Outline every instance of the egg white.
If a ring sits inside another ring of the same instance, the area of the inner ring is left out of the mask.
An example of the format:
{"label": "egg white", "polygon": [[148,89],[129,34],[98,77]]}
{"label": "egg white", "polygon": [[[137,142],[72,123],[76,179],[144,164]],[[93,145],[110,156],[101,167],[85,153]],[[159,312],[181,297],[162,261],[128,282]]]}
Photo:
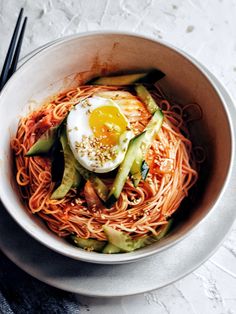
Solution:
{"label": "egg white", "polygon": [[81,154],[76,147],[78,143],[83,141],[83,136],[89,137],[90,136],[94,137],[94,136],[89,124],[89,113],[99,107],[106,106],[113,106],[117,108],[122,116],[125,118],[128,128],[129,126],[129,122],[120,110],[119,106],[112,100],[97,96],[93,96],[81,102],[74,107],[69,114],[67,118],[67,136],[69,145],[75,157],[80,164],[85,168],[91,171],[98,173],[106,173],[111,171],[118,167],[123,160],[128,147],[129,141],[134,135],[132,131],[128,130],[121,134],[119,139],[119,143],[113,146],[115,152],[115,157],[111,160],[105,162],[101,165],[96,165],[92,157],[88,158],[87,154],[81,155]]}

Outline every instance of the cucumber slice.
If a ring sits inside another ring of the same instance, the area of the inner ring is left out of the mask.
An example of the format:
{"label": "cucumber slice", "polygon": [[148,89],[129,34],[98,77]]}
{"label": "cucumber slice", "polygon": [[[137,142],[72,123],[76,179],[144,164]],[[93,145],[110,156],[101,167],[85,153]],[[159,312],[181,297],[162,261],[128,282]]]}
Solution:
{"label": "cucumber slice", "polygon": [[148,236],[134,240],[135,242],[135,249],[138,249],[146,246],[156,242],[158,241],[168,234],[171,228],[173,222],[172,218],[171,220],[169,220],[167,224],[163,227],[162,231],[156,236],[152,235],[153,236]]}
{"label": "cucumber slice", "polygon": [[137,95],[140,99],[147,107],[148,111],[153,115],[158,108],[160,110],[158,106],[153,98],[149,92],[146,88],[145,86],[141,85],[136,85],[135,88]]}
{"label": "cucumber slice", "polygon": [[140,147],[142,142],[145,137],[146,131],[143,132],[131,140],[128,147],[126,154],[123,160],[118,169],[118,171],[107,199],[106,204],[109,207],[113,205],[113,203],[117,201],[119,197],[131,168],[135,158],[136,152]]}
{"label": "cucumber slice", "polygon": [[111,76],[101,77],[94,79],[87,83],[87,84],[98,85],[115,85],[119,86],[124,85],[130,85],[136,83],[144,83],[153,84],[157,81],[161,79],[165,76],[165,74],[159,70],[155,69],[150,71],[138,73],[122,75]]}
{"label": "cucumber slice", "polygon": [[40,136],[40,137],[33,145],[28,151],[25,156],[29,157],[34,156],[45,154],[49,152],[53,146],[54,143],[57,137],[58,127],[57,125],[56,127],[52,127],[50,128]]}
{"label": "cucumber slice", "polygon": [[134,244],[135,250],[141,248],[142,248],[149,245],[154,243],[160,240],[168,234],[172,226],[174,220],[170,219],[167,224],[163,227],[162,231],[156,236],[152,235],[153,236],[145,236],[145,237],[133,240],[134,242]]}
{"label": "cucumber slice", "polygon": [[104,231],[108,239],[109,243],[110,243],[113,245],[126,252],[130,252],[134,250],[135,248],[135,243],[131,237],[127,234],[123,232],[116,230],[109,226],[104,225],[103,228]]}
{"label": "cucumber slice", "polygon": [[109,254],[120,253],[121,251],[121,249],[110,243],[108,243],[104,248],[102,252],[102,253]]}
{"label": "cucumber slice", "polygon": [[151,236],[145,236],[145,237],[134,240],[135,242],[135,250],[138,249],[142,248],[158,241]]}
{"label": "cucumber slice", "polygon": [[163,227],[162,231],[156,236],[153,236],[154,239],[158,241],[159,240],[168,234],[171,228],[173,223],[173,219],[170,219],[167,224]]}
{"label": "cucumber slice", "polygon": [[149,167],[145,160],[143,160],[143,154],[140,148],[133,163],[130,171],[131,177],[134,187],[137,187],[141,179],[146,180],[149,170]]}
{"label": "cucumber slice", "polygon": [[86,181],[89,180],[92,184],[98,196],[105,202],[107,198],[109,192],[107,187],[99,177],[98,177],[92,172],[86,169],[82,166],[76,161],[75,166],[77,170],[80,174]]}
{"label": "cucumber slice", "polygon": [[164,117],[164,116],[161,110],[159,109],[157,110],[156,110],[151,119],[146,127],[145,131],[146,131],[145,137],[141,145],[141,149],[143,156],[145,156],[153,141],[156,135],[160,129],[161,128]]}
{"label": "cucumber slice", "polygon": [[163,120],[163,114],[162,112],[149,92],[143,85],[136,85],[135,88],[137,95],[147,107],[147,108],[153,115],[146,128],[147,132],[146,133],[145,139],[141,146],[142,156],[141,158],[140,153],[137,155],[131,169],[131,173],[133,180],[134,186],[137,187],[141,179],[145,179],[148,173],[149,169],[144,159],[147,152],[152,142],[155,135],[159,130],[162,124]]}
{"label": "cucumber slice", "polygon": [[135,159],[130,171],[131,177],[134,187],[137,187],[141,179],[145,181],[147,177],[149,171],[149,167],[145,160],[143,160],[143,156],[141,153],[140,156],[136,156],[136,159]]}
{"label": "cucumber slice", "polygon": [[71,235],[70,237],[74,244],[79,247],[85,249],[97,252],[102,252],[103,248],[106,246],[107,242],[105,241],[101,241],[94,239],[84,239],[74,235]]}
{"label": "cucumber slice", "polygon": [[76,174],[75,161],[75,159],[72,153],[68,144],[65,132],[64,131],[61,135],[60,140],[62,145],[64,157],[64,170],[62,180],[60,186],[52,193],[51,198],[52,199],[60,199],[64,197],[68,192],[72,186],[73,185]]}
{"label": "cucumber slice", "polygon": [[62,180],[61,185],[52,193],[51,199],[59,199],[64,197],[67,193],[71,187],[78,187],[81,181],[81,176],[86,180],[90,180],[96,192],[100,198],[104,201],[107,199],[108,189],[104,183],[95,175],[91,172],[84,168],[78,163],[73,154],[69,146],[66,135],[66,133],[63,129],[60,139],[62,145],[64,157],[64,171]]}
{"label": "cucumber slice", "polygon": [[100,77],[92,81],[91,80],[91,84],[96,85],[119,85],[117,86],[125,85],[129,85],[134,83],[140,79],[147,75],[147,73],[138,73],[136,74],[130,74],[118,76],[114,76]]}
{"label": "cucumber slice", "polygon": [[116,230],[109,226],[103,225],[103,229],[107,237],[109,242],[105,247],[103,250],[103,253],[110,253],[129,252],[142,248],[146,246],[154,243],[158,241],[169,233],[171,227],[173,222],[172,218],[163,228],[163,230],[156,236],[147,236],[140,238],[136,239],[132,239],[129,235],[121,231]]}
{"label": "cucumber slice", "polygon": [[146,131],[145,136],[141,144],[140,149],[136,154],[136,156],[131,168],[131,172],[130,170],[132,180],[135,187],[137,187],[141,179],[145,180],[149,171],[149,168],[147,164],[144,159],[146,154],[148,151],[155,136],[158,132],[161,127],[163,120],[164,117],[162,112],[160,109],[156,110],[148,124],[146,128]]}
{"label": "cucumber slice", "polygon": [[130,170],[131,177],[134,187],[137,187],[142,177],[141,174],[141,168],[143,160],[143,155],[141,150],[140,148],[137,152],[135,159]]}
{"label": "cucumber slice", "polygon": [[72,187],[75,188],[79,187],[79,186],[81,182],[81,176],[77,170],[76,169],[73,181]]}

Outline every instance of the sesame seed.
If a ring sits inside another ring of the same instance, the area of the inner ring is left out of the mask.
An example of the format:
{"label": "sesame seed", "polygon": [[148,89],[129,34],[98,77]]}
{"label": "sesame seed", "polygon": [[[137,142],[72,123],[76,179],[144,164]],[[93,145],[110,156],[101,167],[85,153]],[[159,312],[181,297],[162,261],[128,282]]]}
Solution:
{"label": "sesame seed", "polygon": [[97,167],[101,166],[105,163],[115,158],[117,153],[115,151],[113,146],[109,145],[103,145],[101,141],[102,139],[101,137],[97,138],[95,138],[91,136],[87,136],[83,135],[82,137],[82,141],[80,142],[76,142],[75,144],[76,150],[81,157],[83,157],[87,156],[90,160],[94,162],[93,167]]}

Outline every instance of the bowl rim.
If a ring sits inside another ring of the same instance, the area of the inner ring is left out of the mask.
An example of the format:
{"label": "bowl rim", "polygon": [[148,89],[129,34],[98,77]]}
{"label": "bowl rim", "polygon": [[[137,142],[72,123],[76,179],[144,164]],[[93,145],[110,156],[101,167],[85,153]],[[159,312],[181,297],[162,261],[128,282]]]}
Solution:
{"label": "bowl rim", "polygon": [[[144,252],[140,249],[134,252],[110,255],[98,253],[90,252],[73,247],[71,248],[76,249],[76,253],[73,253],[68,247],[68,251],[64,251],[50,242],[45,243],[45,241],[40,237],[42,230],[38,226],[36,232],[34,232],[24,224],[20,217],[13,214],[11,210],[12,208],[11,202],[5,195],[0,184],[0,198],[7,211],[11,216],[29,235],[50,249],[68,257],[82,261],[101,264],[119,264],[137,261],[162,251],[176,244],[184,239],[198,227],[203,223],[207,216],[214,210],[225,191],[228,186],[232,171],[234,159],[235,143],[233,128],[233,123],[231,118],[224,98],[214,82],[207,72],[196,59],[180,49],[162,40],[157,40],[150,36],[146,36],[131,32],[109,31],[90,31],[63,37],[51,42],[46,43],[45,45],[34,50],[20,60],[22,60],[21,64],[17,70],[6,84],[0,93],[0,104],[2,98],[7,92],[8,88],[22,71],[24,71],[25,65],[30,66],[31,62],[35,62],[35,58],[39,57],[54,48],[70,41],[73,40],[85,37],[115,35],[127,36],[146,40],[165,47],[180,55],[196,68],[207,80],[220,100],[227,119],[230,133],[230,155],[227,174],[219,192],[214,202],[207,212],[191,229],[187,230],[184,234],[180,235],[174,240],[160,247],[154,248],[150,251]],[[58,241],[52,241],[54,237],[51,237],[51,241],[56,243]]]}

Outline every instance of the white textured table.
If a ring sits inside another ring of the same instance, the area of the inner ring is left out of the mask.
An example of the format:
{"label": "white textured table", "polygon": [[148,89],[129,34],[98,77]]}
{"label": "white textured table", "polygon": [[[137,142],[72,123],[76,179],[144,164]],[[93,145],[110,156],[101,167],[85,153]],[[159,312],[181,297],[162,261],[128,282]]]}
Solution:
{"label": "white textured table", "polygon": [[[0,0],[0,69],[4,58],[15,21],[20,7],[24,6],[26,14],[29,18],[26,34],[22,49],[22,56],[51,40],[67,35],[90,30],[117,30],[132,31],[166,41],[182,49],[195,57],[219,78],[236,99],[236,0],[131,0],[127,1],[119,0],[86,0],[82,1],[48,0],[37,1],[29,0]],[[167,287],[137,296],[112,299],[102,299],[77,296],[78,302],[82,313],[108,314],[106,313],[121,314],[125,313],[192,314],[204,313],[213,314],[231,314],[236,313],[236,222],[232,231],[213,257],[198,269],[183,279]]]}

